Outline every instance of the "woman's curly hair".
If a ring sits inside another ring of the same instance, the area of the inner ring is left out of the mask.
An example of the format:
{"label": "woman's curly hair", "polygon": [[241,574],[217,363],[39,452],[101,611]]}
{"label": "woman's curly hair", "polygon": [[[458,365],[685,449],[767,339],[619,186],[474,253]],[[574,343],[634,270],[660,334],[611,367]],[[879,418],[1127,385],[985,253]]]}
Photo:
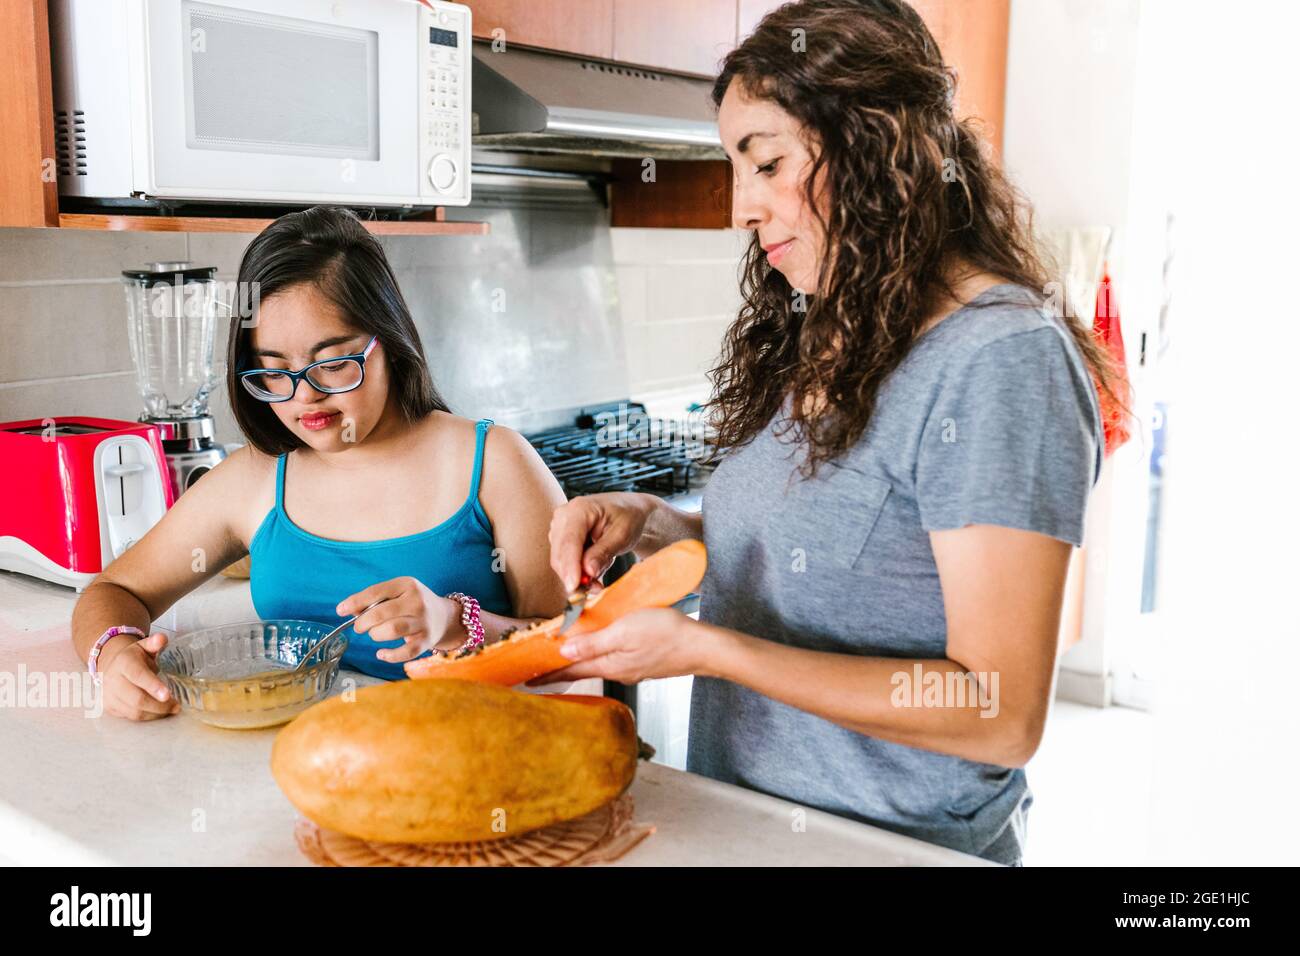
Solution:
{"label": "woman's curly hair", "polygon": [[[866,433],[882,383],[907,355],[931,312],[953,291],[948,270],[957,261],[1045,294],[1050,275],[1033,242],[1029,207],[983,150],[975,121],[954,118],[955,72],[945,65],[935,39],[914,9],[902,0],[805,0],[776,8],[724,61],[712,93],[717,106],[734,80],[748,96],[774,102],[801,123],[814,159],[805,183],[806,201],[824,228],[826,251],[816,289],[799,296],[782,274],[769,266],[755,231],[743,264],[741,311],[725,336],[719,363],[710,373],[715,391],[709,410],[722,452],[749,443],[793,399],[780,428],[806,445],[805,476],[851,448]],[[1109,358],[1088,329],[1067,318],[1066,323],[1100,387],[1114,398]],[[792,48],[800,35],[805,48]]]}

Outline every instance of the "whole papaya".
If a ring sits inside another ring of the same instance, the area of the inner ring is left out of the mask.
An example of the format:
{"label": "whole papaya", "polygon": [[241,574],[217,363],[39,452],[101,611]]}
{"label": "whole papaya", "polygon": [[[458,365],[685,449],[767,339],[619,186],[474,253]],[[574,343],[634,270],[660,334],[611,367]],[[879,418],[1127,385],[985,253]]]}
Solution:
{"label": "whole papaya", "polygon": [[336,696],[305,710],[276,736],[271,755],[272,776],[293,805],[315,823],[362,839],[387,842],[448,842],[502,839],[587,814],[619,796],[633,781],[638,752],[634,718],[627,706],[604,697],[530,695],[496,685],[455,680],[397,682],[359,690],[352,701]]}

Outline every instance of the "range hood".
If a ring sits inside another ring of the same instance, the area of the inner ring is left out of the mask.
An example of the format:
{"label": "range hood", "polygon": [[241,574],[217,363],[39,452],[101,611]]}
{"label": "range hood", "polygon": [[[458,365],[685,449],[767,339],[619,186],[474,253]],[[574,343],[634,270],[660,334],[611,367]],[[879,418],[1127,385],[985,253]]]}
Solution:
{"label": "range hood", "polygon": [[496,53],[489,42],[475,41],[473,51],[473,145],[477,149],[616,157],[676,159],[724,159],[707,80],[613,62],[511,47]]}

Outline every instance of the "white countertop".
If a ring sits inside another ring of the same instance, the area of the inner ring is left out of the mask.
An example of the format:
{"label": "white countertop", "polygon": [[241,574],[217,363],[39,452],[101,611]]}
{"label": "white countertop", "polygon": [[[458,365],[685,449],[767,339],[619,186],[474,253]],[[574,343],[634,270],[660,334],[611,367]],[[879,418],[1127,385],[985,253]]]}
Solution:
{"label": "white countertop", "polygon": [[[269,754],[276,729],[237,732],[213,728],[185,715],[141,723],[92,714],[99,708],[73,700],[73,706],[38,706],[32,688],[80,681],[84,668],[72,651],[68,627],[75,592],[10,572],[0,572],[0,677],[20,692],[16,705],[0,705],[0,863],[56,865],[308,865],[292,838],[296,813],[269,775]],[[653,823],[658,830],[615,865],[988,865],[981,859],[815,810],[802,810],[802,829],[795,826],[798,805],[657,764],[642,762],[632,789],[638,822]],[[246,583],[217,577],[186,598],[161,623],[177,630],[255,618]],[[348,672],[361,686],[378,680]]]}

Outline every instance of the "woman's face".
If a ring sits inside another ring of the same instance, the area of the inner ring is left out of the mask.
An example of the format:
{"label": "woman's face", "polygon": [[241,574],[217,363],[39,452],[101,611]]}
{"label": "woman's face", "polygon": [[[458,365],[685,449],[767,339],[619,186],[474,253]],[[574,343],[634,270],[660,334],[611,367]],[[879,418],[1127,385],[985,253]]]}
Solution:
{"label": "woman's face", "polygon": [[[328,358],[361,353],[372,336],[351,326],[337,307],[309,283],[292,286],[259,303],[257,322],[250,333],[251,367],[297,371],[314,362]],[[389,380],[384,351],[378,342],[366,359],[362,384],[349,392],[334,394],[317,391],[306,379],[299,382],[291,400],[267,404],[269,408],[294,435],[318,452],[339,452],[363,440],[382,419],[389,392]]]}
{"label": "woman's face", "polygon": [[733,223],[739,228],[755,231],[772,267],[782,273],[793,288],[815,294],[824,247],[823,230],[805,198],[805,181],[814,159],[803,140],[801,123],[770,100],[751,98],[736,80],[731,81],[719,109],[719,128],[722,142],[733,166]]}

